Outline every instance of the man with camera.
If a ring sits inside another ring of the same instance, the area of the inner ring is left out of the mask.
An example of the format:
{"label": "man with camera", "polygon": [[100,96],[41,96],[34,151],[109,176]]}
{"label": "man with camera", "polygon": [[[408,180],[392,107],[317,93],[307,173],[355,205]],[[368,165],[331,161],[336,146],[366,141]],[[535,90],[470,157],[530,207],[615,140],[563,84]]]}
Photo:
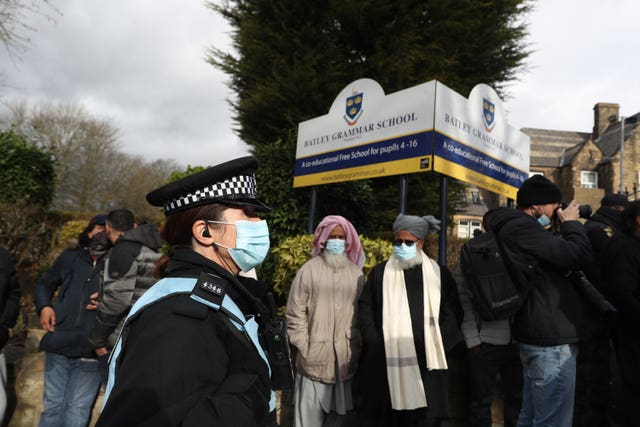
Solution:
{"label": "man with camera", "polygon": [[[578,342],[589,337],[589,326],[584,304],[578,291],[566,273],[573,270],[579,270],[592,261],[592,249],[583,226],[579,221],[579,205],[573,200],[564,209],[560,207],[561,191],[556,185],[541,175],[534,175],[523,183],[517,194],[517,209],[498,208],[492,216],[491,224],[502,244],[505,261],[515,276],[530,288],[523,307],[514,319],[513,330],[514,337],[519,343],[524,376],[523,402],[517,426],[541,426],[568,427],[572,425],[575,385],[576,362]],[[559,224],[559,237],[543,228],[556,218]]]}

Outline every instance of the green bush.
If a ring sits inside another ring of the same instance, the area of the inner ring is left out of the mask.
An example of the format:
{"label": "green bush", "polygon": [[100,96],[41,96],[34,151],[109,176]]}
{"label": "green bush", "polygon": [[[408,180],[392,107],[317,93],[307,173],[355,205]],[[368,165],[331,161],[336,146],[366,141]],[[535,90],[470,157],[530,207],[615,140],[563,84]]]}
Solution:
{"label": "green bush", "polygon": [[[285,301],[291,285],[296,273],[305,262],[311,258],[313,235],[300,235],[284,239],[278,247],[273,248],[271,254],[275,259],[275,270],[273,276],[273,284],[274,290],[281,300]],[[371,239],[361,236],[360,237],[366,257],[363,269],[365,274],[377,264],[389,258],[392,253],[392,246],[390,242],[379,238]]]}
{"label": "green bush", "polygon": [[[285,302],[292,282],[296,273],[311,256],[313,235],[299,235],[284,239],[280,245],[272,249],[271,254],[274,266],[273,281],[273,288],[281,302]],[[360,236],[365,253],[366,259],[363,269],[365,276],[377,264],[388,259],[393,251],[391,241],[380,238],[369,238]],[[447,246],[447,267],[453,273],[456,265],[461,247],[465,240],[449,238]],[[431,258],[438,260],[438,238],[435,234],[426,237],[424,251]]]}
{"label": "green bush", "polygon": [[30,205],[37,205],[45,208],[49,206],[54,197],[55,183],[54,161],[52,154],[48,151],[28,142],[25,136],[17,134],[10,130],[0,130],[0,201],[7,203],[13,203],[17,201],[25,202]]}

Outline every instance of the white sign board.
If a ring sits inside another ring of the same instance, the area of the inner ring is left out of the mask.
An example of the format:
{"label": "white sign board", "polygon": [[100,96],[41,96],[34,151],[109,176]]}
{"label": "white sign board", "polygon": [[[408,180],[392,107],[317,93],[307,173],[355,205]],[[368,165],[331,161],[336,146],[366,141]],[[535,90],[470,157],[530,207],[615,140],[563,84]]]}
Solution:
{"label": "white sign board", "polygon": [[434,170],[444,174],[506,196],[515,200],[518,188],[528,176],[530,157],[530,137],[507,123],[501,100],[492,88],[484,84],[477,85],[471,90],[469,100],[437,81],[435,115]]}
{"label": "white sign board", "polygon": [[431,170],[433,131],[435,81],[405,89],[386,96],[378,83],[370,79],[360,79],[349,84],[335,99],[327,115],[299,123],[294,180],[294,187],[299,187]]}
{"label": "white sign board", "polygon": [[346,86],[335,99],[327,115],[299,123],[294,180],[294,187],[328,184],[337,182],[433,170],[506,196],[515,199],[517,189],[528,176],[529,164],[529,137],[507,124],[501,101],[496,92],[487,85],[479,84],[472,91],[468,100],[435,80],[387,95],[376,81],[369,79],[360,79]]}

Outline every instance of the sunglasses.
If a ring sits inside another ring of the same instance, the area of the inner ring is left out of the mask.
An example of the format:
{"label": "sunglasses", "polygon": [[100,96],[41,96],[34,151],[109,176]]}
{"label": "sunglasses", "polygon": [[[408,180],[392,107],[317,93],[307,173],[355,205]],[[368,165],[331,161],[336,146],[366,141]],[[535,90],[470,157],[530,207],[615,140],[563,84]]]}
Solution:
{"label": "sunglasses", "polygon": [[413,245],[418,241],[416,240],[401,239],[397,239],[393,241],[393,245],[396,246],[400,246],[403,244],[405,244],[407,246],[411,246]]}

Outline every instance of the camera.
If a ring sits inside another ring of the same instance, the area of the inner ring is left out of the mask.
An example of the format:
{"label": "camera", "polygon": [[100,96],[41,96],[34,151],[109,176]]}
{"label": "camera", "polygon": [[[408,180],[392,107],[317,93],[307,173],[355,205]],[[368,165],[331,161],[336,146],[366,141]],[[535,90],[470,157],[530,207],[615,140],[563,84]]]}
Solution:
{"label": "camera", "polygon": [[[579,205],[579,217],[584,219],[588,219],[591,217],[592,213],[592,206],[587,204],[583,205]],[[568,207],[568,203],[564,202],[560,204],[560,208],[564,210]]]}

